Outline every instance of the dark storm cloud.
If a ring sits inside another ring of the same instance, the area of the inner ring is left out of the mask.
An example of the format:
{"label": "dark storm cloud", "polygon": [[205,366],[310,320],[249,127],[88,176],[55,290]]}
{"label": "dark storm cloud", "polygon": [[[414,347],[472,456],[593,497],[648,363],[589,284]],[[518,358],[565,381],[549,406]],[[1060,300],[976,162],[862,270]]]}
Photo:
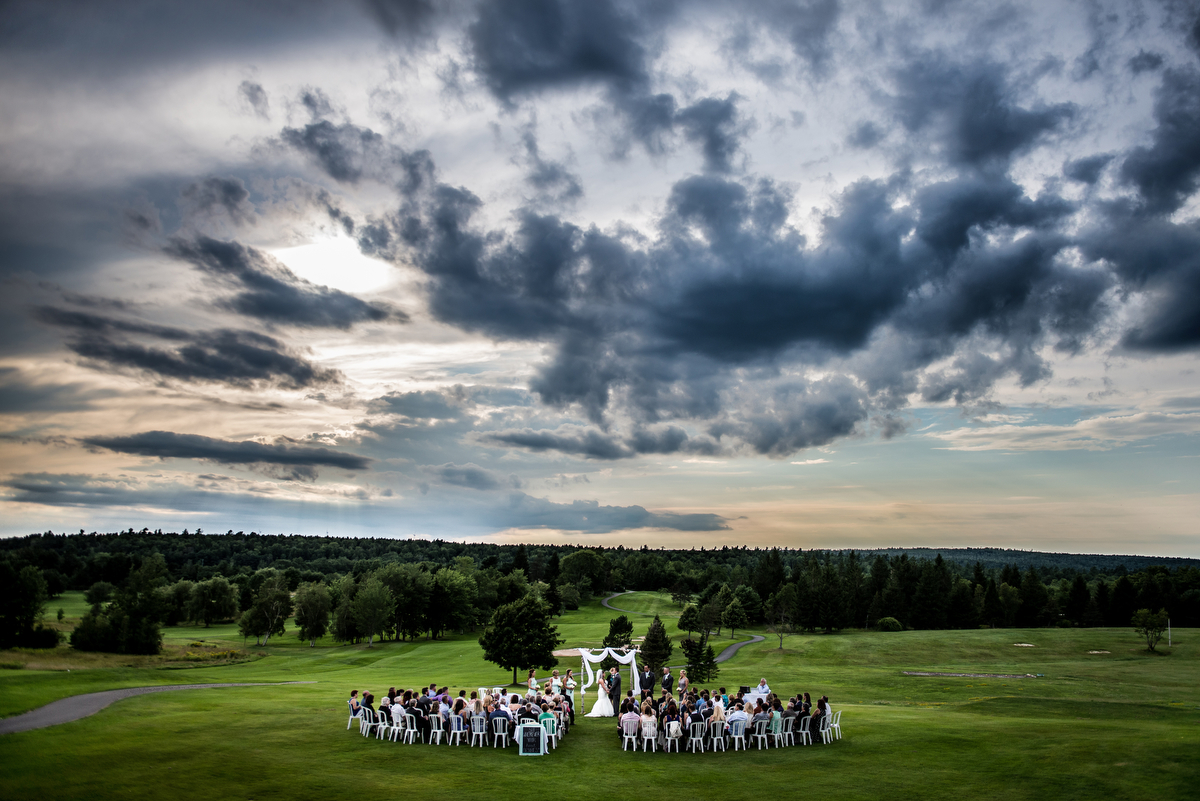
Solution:
{"label": "dark storm cloud", "polygon": [[1159,53],[1148,52],[1144,50],[1140,50],[1138,54],[1130,58],[1127,63],[1129,68],[1135,75],[1161,68],[1164,62],[1163,58]]}
{"label": "dark storm cloud", "polygon": [[736,105],[740,98],[735,92],[723,99],[705,98],[681,110],[676,116],[676,121],[687,139],[699,145],[706,171],[726,173],[733,169],[732,161],[750,128],[749,122],[739,118]]}
{"label": "dark storm cloud", "polygon": [[372,461],[362,456],[329,449],[281,443],[269,444],[253,441],[229,441],[204,436],[163,431],[150,431],[127,436],[83,438],[83,442],[90,447],[162,459],[192,459],[228,465],[269,465],[283,468],[287,477],[302,480],[313,480],[316,476],[315,469],[319,467],[332,467],[354,471],[367,469]]}
{"label": "dark storm cloud", "polygon": [[591,459],[609,460],[627,458],[634,455],[634,451],[614,437],[592,429],[570,426],[551,431],[526,429],[492,432],[483,436],[482,441],[505,445],[509,445],[536,452],[554,451]]}
{"label": "dark storm cloud", "polygon": [[192,184],[182,190],[181,195],[185,205],[191,213],[205,215],[222,212],[234,223],[239,225],[252,222],[256,216],[253,204],[249,202],[249,192],[240,179],[212,177]]}
{"label": "dark storm cloud", "polygon": [[366,178],[394,186],[403,194],[410,194],[427,188],[433,178],[433,164],[429,152],[424,150],[408,152],[385,141],[381,135],[370,129],[349,123],[335,124],[327,120],[317,120],[300,128],[284,128],[280,137],[282,143],[306,155],[324,172],[336,181],[353,185]]}
{"label": "dark storm cloud", "polygon": [[476,66],[491,91],[501,100],[508,101],[516,96],[548,88],[592,82],[610,86],[622,94],[642,90],[648,80],[646,50],[639,40],[644,33],[639,19],[631,12],[608,0],[580,3],[557,0],[486,0],[479,5],[478,19],[469,27],[470,43]]}
{"label": "dark storm cloud", "polygon": [[847,138],[846,143],[853,147],[861,149],[870,149],[876,145],[885,138],[886,134],[881,128],[871,121],[864,121],[859,123]]}
{"label": "dark storm cloud", "polygon": [[269,98],[268,94],[261,84],[247,80],[243,80],[238,88],[239,95],[245,99],[256,115],[263,119],[270,119]]}
{"label": "dark storm cloud", "polygon": [[1066,162],[1063,167],[1063,172],[1068,178],[1088,184],[1096,183],[1105,168],[1113,159],[1113,154],[1100,154]]}
{"label": "dark storm cloud", "polygon": [[607,533],[612,531],[642,528],[658,528],[685,531],[707,531],[728,530],[726,518],[713,514],[652,513],[640,506],[601,506],[595,501],[575,501],[571,503],[557,503],[520,493],[510,495],[508,504],[495,510],[497,524],[515,528],[547,528],[592,533]]}
{"label": "dark storm cloud", "polygon": [[1193,68],[1167,70],[1157,92],[1154,112],[1158,126],[1153,133],[1153,145],[1135,148],[1125,159],[1120,168],[1121,178],[1134,185],[1146,203],[1148,210],[1154,213],[1172,213],[1196,192],[1200,175],[1200,137],[1196,133],[1200,128],[1200,72]]}
{"label": "dark storm cloud", "polygon": [[[75,332],[66,344],[69,349],[88,360],[103,365],[142,372],[167,379],[223,383],[236,386],[273,385],[292,389],[339,382],[342,376],[335,370],[322,368],[288,351],[285,345],[276,339],[251,331],[225,329],[193,331],[44,306],[34,313],[43,322]],[[173,343],[168,347],[146,344],[129,335],[151,337]]]}
{"label": "dark storm cloud", "polygon": [[[1039,349],[1047,341],[1064,352],[1079,352],[1108,312],[1102,298],[1113,282],[1103,269],[1065,267],[1058,259],[1072,239],[1055,233],[1078,208],[1049,189],[1033,199],[999,168],[1071,114],[1067,108],[1031,112],[1013,104],[1004,76],[959,71],[956,85],[913,125],[922,128],[944,112],[968,130],[992,122],[1008,130],[964,161],[960,176],[914,187],[908,174],[850,185],[821,222],[820,245],[813,247],[788,223],[792,197],[770,181],[700,174],[674,184],[653,240],[581,228],[555,215],[520,209],[511,232],[481,229],[474,221],[484,204],[468,190],[437,183],[434,170],[392,217],[378,221],[381,239],[400,247],[429,277],[430,310],[442,321],[499,339],[535,340],[550,346],[550,359],[537,369],[529,384],[542,402],[561,409],[577,405],[597,428],[511,429],[482,435],[484,441],[539,452],[551,451],[591,459],[621,459],[640,453],[715,452],[745,447],[777,457],[860,431],[875,407],[894,411],[911,392],[967,403],[984,395],[1005,375],[1027,384],[1049,375]],[[867,353],[879,336],[908,338],[893,360],[860,359],[859,384],[832,381],[784,385],[756,394],[734,389],[730,371],[797,358],[814,365]],[[961,93],[980,88],[999,109],[970,103]],[[618,434],[608,429],[614,411],[628,416],[630,429]],[[954,356],[948,366],[920,382],[919,373],[938,360]],[[690,437],[671,421],[692,422],[705,436]]]}
{"label": "dark storm cloud", "polygon": [[392,36],[411,37],[423,31],[436,14],[436,8],[432,0],[363,0],[364,5],[374,19]]}
{"label": "dark storm cloud", "polygon": [[584,3],[561,0],[487,0],[479,5],[478,19],[468,28],[473,66],[495,98],[511,107],[520,100],[547,90],[595,86],[604,88],[608,108],[597,113],[606,118],[612,109],[621,117],[620,130],[615,133],[613,147],[620,156],[632,142],[637,142],[653,154],[670,150],[669,139],[677,130],[700,148],[707,169],[722,172],[731,169],[732,158],[752,126],[736,114],[735,97],[701,99],[681,110],[674,95],[651,90],[650,64],[653,56],[645,42],[653,36],[656,21],[672,16],[675,3],[626,6],[606,0]]}
{"label": "dark storm cloud", "polygon": [[528,171],[525,179],[527,184],[536,191],[538,199],[548,204],[561,205],[572,204],[584,195],[581,179],[560,162],[543,158],[540,154],[535,131],[528,129],[522,133],[522,144],[525,150],[525,158],[528,164]]}
{"label": "dark storm cloud", "polygon": [[1104,223],[1083,236],[1083,250],[1089,257],[1102,260],[1111,266],[1124,287],[1144,294],[1145,306],[1122,339],[1123,344],[1134,351],[1171,352],[1200,348],[1200,229],[1195,222],[1177,223],[1143,214],[1117,204],[1110,208]]}
{"label": "dark storm cloud", "polygon": [[1070,103],[1048,105],[1035,103],[1029,108],[1019,105],[1020,88],[1009,81],[1004,67],[986,62],[958,64],[936,53],[911,60],[896,70],[895,78],[898,90],[894,108],[902,124],[911,132],[934,131],[945,156],[954,164],[994,170],[1005,167],[1014,156],[1027,151],[1075,117],[1078,109]]}
{"label": "dark storm cloud", "polygon": [[440,483],[482,491],[501,489],[519,489],[522,483],[515,475],[503,476],[472,463],[460,465],[448,463],[437,466],[425,466],[421,468],[424,473]]}
{"label": "dark storm cloud", "polygon": [[200,236],[193,239],[173,238],[166,249],[167,253],[229,283],[240,286],[244,289],[231,298],[217,301],[219,305],[246,316],[272,323],[280,323],[303,327],[327,327],[345,330],[359,322],[406,321],[408,316],[394,307],[378,302],[369,303],[336,289],[316,285],[296,276],[278,261],[256,249],[239,244]]}
{"label": "dark storm cloud", "polygon": [[63,384],[29,381],[23,371],[10,367],[0,367],[0,414],[46,414],[81,411],[96,408],[95,401],[116,396],[116,391],[93,389],[78,383]]}

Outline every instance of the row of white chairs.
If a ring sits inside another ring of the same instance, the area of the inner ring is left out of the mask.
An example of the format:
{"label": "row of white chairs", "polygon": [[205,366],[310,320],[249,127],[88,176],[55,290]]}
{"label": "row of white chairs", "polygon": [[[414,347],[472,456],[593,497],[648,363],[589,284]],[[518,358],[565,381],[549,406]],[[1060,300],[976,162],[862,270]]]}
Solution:
{"label": "row of white chairs", "polygon": [[[748,732],[747,721],[740,720],[731,723],[727,732],[725,721],[696,722],[689,724],[685,748],[693,752],[726,750],[726,739],[732,744],[734,750],[748,750],[752,740],[758,749],[769,748],[773,740],[776,747],[797,745],[797,736],[801,744],[812,744],[812,737],[808,727],[795,729],[796,718],[783,718],[777,731],[771,728],[771,721],[763,720],[755,722]],[[640,742],[643,751],[655,751],[660,747],[666,752],[673,750],[678,753],[683,736],[683,725],[677,721],[668,722],[664,732],[659,731],[656,721],[631,721],[621,723],[622,737],[622,750],[637,749]],[[840,710],[822,718],[819,731],[823,743],[828,744],[841,737]]]}
{"label": "row of white chairs", "polygon": [[[388,739],[409,744],[419,741],[426,742],[422,734],[416,717],[408,712],[397,716],[389,723],[386,716],[362,707],[357,713],[351,713],[348,722],[348,730],[356,719],[359,723],[359,733],[365,737],[374,734],[377,739]],[[468,737],[469,746],[486,747],[489,726],[487,718],[481,715],[471,716],[469,727],[459,715],[451,715],[449,721],[443,721],[439,715],[433,715],[428,718],[430,725],[427,743],[440,744],[444,738],[448,745],[461,745],[464,737]],[[556,748],[566,731],[563,713],[556,711],[553,717],[540,722],[546,733],[547,745]],[[491,721],[493,747],[507,747],[511,741],[508,719],[498,718]]]}

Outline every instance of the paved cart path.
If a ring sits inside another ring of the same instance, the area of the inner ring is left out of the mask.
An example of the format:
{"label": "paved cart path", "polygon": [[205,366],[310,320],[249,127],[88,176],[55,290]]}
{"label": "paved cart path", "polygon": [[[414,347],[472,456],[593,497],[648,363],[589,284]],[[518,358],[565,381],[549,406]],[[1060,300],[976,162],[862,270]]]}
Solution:
{"label": "paved cart path", "polygon": [[83,694],[57,700],[39,708],[0,721],[0,734],[21,732],[43,728],[84,718],[94,714],[119,700],[143,694],[179,690],[255,686],[272,686],[296,684],[314,684],[313,680],[270,683],[229,683],[168,685],[128,688]]}
{"label": "paved cart path", "polygon": [[[732,644],[723,649],[719,655],[715,658],[715,663],[721,663],[726,661],[733,657],[742,647],[764,641],[765,637],[758,635],[752,635],[750,639]],[[626,610],[612,605],[608,602],[628,592],[619,592],[611,595],[605,598],[601,602],[603,606],[612,610],[629,614],[648,616],[651,613],[644,613]]]}

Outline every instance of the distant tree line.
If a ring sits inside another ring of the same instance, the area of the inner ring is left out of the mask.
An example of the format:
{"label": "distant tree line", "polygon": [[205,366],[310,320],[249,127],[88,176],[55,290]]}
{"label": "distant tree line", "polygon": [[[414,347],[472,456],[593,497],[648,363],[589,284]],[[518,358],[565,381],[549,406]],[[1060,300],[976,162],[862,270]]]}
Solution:
{"label": "distant tree line", "polygon": [[781,640],[791,631],[825,631],[876,626],[881,619],[914,629],[971,628],[982,626],[1128,626],[1137,609],[1164,610],[1177,626],[1200,626],[1200,561],[1168,560],[1132,571],[1108,557],[1000,551],[1030,559],[1028,564],[959,561],[900,553],[737,548],[669,550],[457,543],[443,541],[282,536],[235,533],[212,535],[125,531],[114,534],[34,535],[0,542],[0,582],[10,596],[0,613],[5,645],[58,637],[39,623],[48,599],[67,589],[85,589],[92,607],[71,638],[76,648],[140,653],[157,651],[158,625],[237,621],[242,635],[261,643],[284,632],[285,621],[294,616],[300,637],[312,641],[330,634],[340,643],[439,636],[487,627],[497,609],[531,597],[555,616],[598,593],[620,589],[667,590],[681,607],[684,655],[699,675],[712,671],[710,635],[766,624]]}

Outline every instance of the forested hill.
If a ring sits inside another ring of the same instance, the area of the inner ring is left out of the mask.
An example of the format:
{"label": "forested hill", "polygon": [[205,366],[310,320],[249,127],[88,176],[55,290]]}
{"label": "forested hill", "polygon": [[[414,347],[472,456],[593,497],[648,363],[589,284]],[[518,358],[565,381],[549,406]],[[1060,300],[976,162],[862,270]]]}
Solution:
{"label": "forested hill", "polygon": [[[363,571],[384,562],[451,564],[456,557],[470,556],[478,566],[505,569],[520,565],[534,581],[554,553],[562,558],[583,546],[503,545],[419,539],[328,537],[231,532],[210,535],[199,530],[179,533],[131,529],[118,533],[39,534],[0,540],[0,552],[12,559],[59,573],[67,587],[82,589],[99,580],[120,581],[136,561],[155,553],[162,554],[173,576],[195,580],[217,573],[228,576],[272,567],[328,575]],[[940,554],[956,573],[968,575],[977,562],[990,573],[1012,564],[1023,570],[1033,566],[1046,581],[1082,574],[1118,576],[1156,566],[1172,568],[1200,567],[1200,559],[1130,555],[1104,555],[1057,553],[991,548],[891,548],[856,550],[861,562],[868,565],[876,555],[930,560]],[[630,549],[620,546],[613,548],[591,547],[629,583],[655,588],[671,585],[680,575],[703,573],[710,567],[726,571],[740,567],[752,572],[767,549],[742,546],[705,549]],[[847,554],[850,549],[823,551],[779,549],[781,565],[790,570],[812,554]]]}

